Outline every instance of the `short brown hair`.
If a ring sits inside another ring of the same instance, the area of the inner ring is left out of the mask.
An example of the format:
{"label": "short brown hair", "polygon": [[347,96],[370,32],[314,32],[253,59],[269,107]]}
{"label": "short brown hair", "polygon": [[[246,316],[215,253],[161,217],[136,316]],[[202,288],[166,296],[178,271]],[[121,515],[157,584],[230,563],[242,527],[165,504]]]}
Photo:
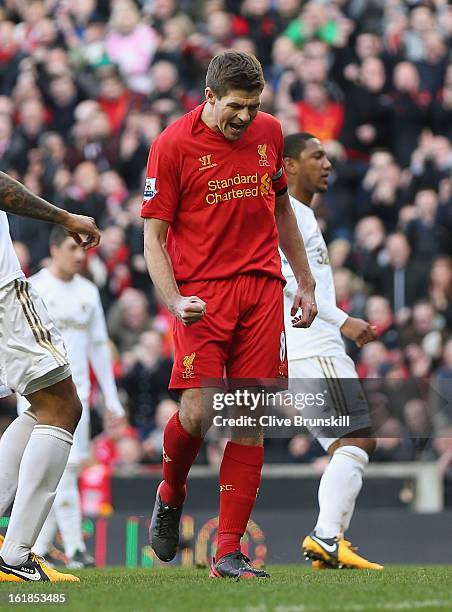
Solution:
{"label": "short brown hair", "polygon": [[231,90],[244,90],[249,92],[257,90],[262,91],[264,87],[265,83],[262,67],[260,63],[255,56],[247,53],[233,50],[228,50],[215,55],[212,59],[208,67],[206,77],[206,87],[210,88],[218,98],[221,98]]}

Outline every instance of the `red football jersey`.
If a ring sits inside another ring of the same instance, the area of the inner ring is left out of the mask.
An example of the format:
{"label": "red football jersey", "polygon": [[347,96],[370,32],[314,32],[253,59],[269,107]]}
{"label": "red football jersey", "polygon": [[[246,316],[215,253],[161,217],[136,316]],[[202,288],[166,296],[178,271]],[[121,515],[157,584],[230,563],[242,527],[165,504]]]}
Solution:
{"label": "red football jersey", "polygon": [[212,130],[200,119],[204,105],[200,105],[167,128],[153,143],[149,154],[142,212],[143,217],[160,219],[170,223],[167,244],[177,282],[228,278],[238,274],[253,272],[278,277],[284,282],[278,250],[278,236],[275,218],[275,194],[288,186],[283,164],[283,136],[279,122],[269,114],[260,112],[238,141],[229,141],[220,133]]}

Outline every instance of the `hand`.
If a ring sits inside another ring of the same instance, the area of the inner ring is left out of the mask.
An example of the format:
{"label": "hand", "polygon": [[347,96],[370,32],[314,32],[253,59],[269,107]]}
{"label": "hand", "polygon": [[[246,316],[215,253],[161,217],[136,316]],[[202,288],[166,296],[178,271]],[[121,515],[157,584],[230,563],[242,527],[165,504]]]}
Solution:
{"label": "hand", "polygon": [[118,430],[120,427],[122,432],[128,427],[128,423],[127,419],[125,415],[118,415],[118,413],[107,408],[103,415],[106,422],[108,422],[109,426]]}
{"label": "hand", "polygon": [[353,317],[348,317],[342,326],[341,329],[342,334],[356,343],[356,345],[360,348],[366,344],[376,339],[376,327],[362,319]]}
{"label": "hand", "polygon": [[[307,287],[298,285],[297,291],[294,298],[290,314],[293,317],[292,322],[292,326],[296,328],[305,328],[310,327],[318,312],[315,297],[315,284],[313,281]],[[302,314],[297,316],[297,312],[301,308]]]}
{"label": "hand", "polygon": [[113,417],[118,418],[125,418],[125,411],[119,400],[111,400],[111,401],[107,403],[106,408],[107,412]]}
{"label": "hand", "polygon": [[68,213],[68,217],[62,224],[66,231],[82,248],[87,249],[97,246],[100,240],[100,233],[93,218],[87,216]]}
{"label": "hand", "polygon": [[197,296],[180,296],[175,305],[170,308],[171,312],[182,322],[184,326],[190,326],[199,321],[206,313],[206,303]]}

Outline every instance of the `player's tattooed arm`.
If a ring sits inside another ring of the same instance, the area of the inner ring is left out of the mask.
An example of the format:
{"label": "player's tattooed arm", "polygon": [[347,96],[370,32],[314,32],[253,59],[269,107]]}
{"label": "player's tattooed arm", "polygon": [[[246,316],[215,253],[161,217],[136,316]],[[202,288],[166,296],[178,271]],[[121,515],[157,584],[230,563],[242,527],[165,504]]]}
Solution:
{"label": "player's tattooed arm", "polygon": [[67,212],[51,204],[28,190],[25,186],[6,174],[0,171],[0,210],[10,213],[16,214],[20,216],[29,217],[53,223],[63,223],[68,214]]}

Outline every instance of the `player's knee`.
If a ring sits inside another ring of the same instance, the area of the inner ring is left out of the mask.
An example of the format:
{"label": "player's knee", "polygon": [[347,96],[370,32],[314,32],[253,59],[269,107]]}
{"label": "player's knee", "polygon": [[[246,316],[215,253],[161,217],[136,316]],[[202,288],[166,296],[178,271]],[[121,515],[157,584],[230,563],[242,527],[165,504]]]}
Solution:
{"label": "player's knee", "polygon": [[74,423],[74,429],[80,421],[82,414],[83,407],[76,393],[75,392],[68,403],[68,410],[69,414],[68,415]]}
{"label": "player's knee", "polygon": [[367,453],[369,457],[373,454],[376,448],[376,440],[372,438],[367,438],[369,439],[363,439],[361,440],[362,444],[361,448]]}
{"label": "player's knee", "polygon": [[180,421],[184,429],[192,436],[201,436],[203,431],[205,428],[205,416],[202,407],[194,405],[190,407],[186,406],[181,406],[179,416]]}

